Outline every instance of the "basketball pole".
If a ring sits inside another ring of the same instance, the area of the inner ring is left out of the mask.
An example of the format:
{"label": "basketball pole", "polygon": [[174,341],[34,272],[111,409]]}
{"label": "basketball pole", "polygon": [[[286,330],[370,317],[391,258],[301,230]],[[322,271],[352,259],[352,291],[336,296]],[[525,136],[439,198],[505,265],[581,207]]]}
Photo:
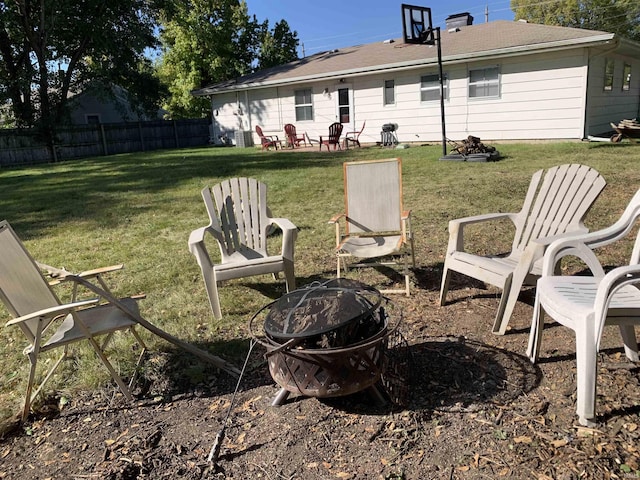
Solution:
{"label": "basketball pole", "polygon": [[447,144],[445,114],[444,87],[444,77],[442,61],[441,36],[441,31],[440,27],[433,27],[431,8],[405,4],[401,4],[401,8],[403,24],[403,34],[404,42],[413,44],[432,45],[437,42],[437,54],[441,118],[442,146],[443,157],[447,154]]}
{"label": "basketball pole", "polygon": [[441,43],[441,30],[439,26],[435,28],[437,47],[438,63],[439,69],[440,91],[440,99],[441,119],[442,141],[442,152],[443,156],[447,156],[446,139],[445,114],[444,91],[444,81],[442,60]]}

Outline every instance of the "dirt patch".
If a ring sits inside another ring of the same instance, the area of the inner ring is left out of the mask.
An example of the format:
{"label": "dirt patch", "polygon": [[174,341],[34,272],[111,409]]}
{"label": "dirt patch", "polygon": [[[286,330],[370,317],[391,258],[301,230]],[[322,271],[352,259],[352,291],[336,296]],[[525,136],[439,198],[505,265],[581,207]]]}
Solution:
{"label": "dirt patch", "polygon": [[226,375],[206,368],[184,353],[169,350],[150,354],[137,393],[139,399],[132,405],[110,390],[75,398],[59,410],[55,398],[40,413],[5,435],[0,444],[0,479],[178,479],[419,479],[496,478],[523,479],[635,478],[640,467],[638,450],[640,399],[637,368],[624,359],[617,330],[610,328],[605,337],[599,365],[598,427],[594,429],[579,428],[575,415],[575,375],[574,340],[569,330],[547,323],[539,365],[531,365],[525,356],[531,313],[532,292],[523,293],[506,336],[494,336],[490,332],[499,292],[461,282],[452,284],[451,303],[443,308],[437,305],[438,272],[423,269],[415,274],[421,286],[411,298],[391,298],[404,312],[402,331],[412,363],[406,406],[380,405],[365,392],[334,399],[292,397],[281,407],[270,406],[277,389],[269,374],[260,346],[256,348],[232,409],[217,465],[206,460],[227,413],[236,383]]}

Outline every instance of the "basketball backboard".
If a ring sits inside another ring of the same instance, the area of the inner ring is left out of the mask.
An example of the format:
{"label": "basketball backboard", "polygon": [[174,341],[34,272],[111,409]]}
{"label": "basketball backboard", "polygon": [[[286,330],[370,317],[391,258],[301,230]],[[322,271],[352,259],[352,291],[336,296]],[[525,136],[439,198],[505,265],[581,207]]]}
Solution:
{"label": "basketball backboard", "polygon": [[416,6],[412,5],[402,4],[403,33],[404,43],[423,44],[434,44],[435,40],[431,14],[431,9],[427,7]]}

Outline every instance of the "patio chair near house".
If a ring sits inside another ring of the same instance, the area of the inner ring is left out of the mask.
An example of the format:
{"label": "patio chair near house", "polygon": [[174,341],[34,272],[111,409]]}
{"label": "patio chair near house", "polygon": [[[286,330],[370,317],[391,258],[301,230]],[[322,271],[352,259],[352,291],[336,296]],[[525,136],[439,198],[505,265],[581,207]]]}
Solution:
{"label": "patio chair near house", "polygon": [[[404,289],[380,290],[384,293],[403,293],[410,296],[409,262],[415,267],[413,236],[410,222],[411,212],[404,209],[402,198],[402,182],[401,159],[395,158],[382,160],[347,162],[343,163],[345,212],[332,217],[328,223],[335,224],[336,236],[337,277],[340,278],[343,268],[346,272],[349,267],[378,267],[383,266],[400,269],[404,277]],[[350,258],[356,258],[358,262],[349,265],[346,261]]]}
{"label": "patio chair near house", "polygon": [[359,140],[359,136],[361,135],[364,130],[366,124],[366,121],[362,124],[362,128],[358,131],[345,132],[344,144],[346,149],[348,149],[350,143],[359,147],[361,147]]}
{"label": "patio chair near house", "polygon": [[300,147],[301,143],[307,144],[304,134],[299,136],[297,134],[295,125],[291,124],[284,124],[284,130],[287,138],[287,142],[292,148],[296,147]]}
{"label": "patio chair near house", "polygon": [[255,126],[256,132],[260,138],[262,150],[268,149],[272,147],[277,150],[279,145],[282,149],[282,144],[277,135],[265,136],[261,127],[257,125]]}
{"label": "patio chair near house", "polygon": [[[34,400],[68,354],[70,345],[82,342],[88,342],[102,362],[126,399],[132,401],[131,382],[127,386],[107,357],[107,347],[114,334],[119,331],[129,331],[140,346],[139,364],[147,347],[134,327],[140,326],[237,377],[240,373],[237,368],[223,360],[179,339],[156,327],[141,316],[137,303],[141,296],[118,298],[110,291],[104,278],[106,274],[122,269],[121,265],[90,270],[77,274],[36,262],[30,255],[7,221],[1,221],[0,226],[0,298],[13,318],[5,325],[19,327],[29,343],[23,352],[29,357],[30,369],[26,389],[22,420],[27,418]],[[66,282],[72,283],[71,298],[66,302],[61,301],[53,287]],[[52,363],[40,356],[55,350],[63,353]],[[39,385],[35,385],[39,375],[45,365],[49,367]],[[46,280],[43,271],[49,276],[51,281]]]}
{"label": "patio chair near house", "polygon": [[327,151],[332,144],[335,151],[336,147],[341,150],[340,141],[340,137],[343,129],[343,125],[338,122],[329,125],[329,136],[320,136],[319,140],[320,148],[320,152],[322,149],[322,145],[327,145]]}
{"label": "patio chair near house", "polygon": [[[546,246],[559,235],[582,233],[588,231],[582,220],[607,183],[596,170],[584,165],[573,164],[553,167],[546,171],[540,170],[534,173],[521,210],[517,213],[491,213],[449,221],[449,241],[444,264],[440,294],[440,304],[444,306],[452,272],[457,272],[503,289],[493,327],[493,333],[504,335],[523,284],[531,284],[541,275],[541,262]],[[490,255],[484,256],[465,251],[464,232],[470,225],[503,219],[511,220],[516,228],[511,250],[507,255]]]}
{"label": "patio chair near house", "polygon": [[[294,257],[294,244],[297,234],[296,225],[284,218],[272,218],[267,205],[267,186],[255,179],[247,178],[232,178],[210,188],[206,186],[201,192],[210,220],[209,225],[192,231],[189,240],[189,250],[196,258],[202,274],[213,315],[217,320],[222,317],[218,291],[218,283],[227,280],[265,274],[275,274],[284,272],[287,291],[295,290]],[[274,225],[282,230],[282,247],[279,254],[270,255],[267,250],[267,234]],[[220,253],[220,261],[215,265],[205,245],[205,239],[207,232],[216,240]]]}
{"label": "patio chair near house", "polygon": [[[605,325],[618,325],[627,358],[638,363],[638,347],[634,326],[640,324],[640,235],[637,234],[629,265],[610,269],[606,274],[593,250],[624,240],[637,223],[640,216],[640,189],[632,199],[618,221],[613,225],[602,230],[566,239],[558,239],[549,245],[543,259],[542,276],[538,281],[527,354],[533,363],[538,360],[541,348],[545,312],[556,322],[574,331],[577,369],[576,382],[577,389],[576,412],[582,425],[594,426],[596,414],[597,357]],[[563,257],[578,257],[589,269],[592,275],[559,275],[556,267]]]}

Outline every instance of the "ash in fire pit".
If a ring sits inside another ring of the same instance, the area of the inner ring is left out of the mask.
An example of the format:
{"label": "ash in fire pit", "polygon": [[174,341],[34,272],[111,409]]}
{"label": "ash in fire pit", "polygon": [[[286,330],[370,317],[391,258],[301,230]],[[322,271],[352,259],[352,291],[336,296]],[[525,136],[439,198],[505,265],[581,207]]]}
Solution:
{"label": "ash in fire pit", "polygon": [[[369,388],[378,400],[383,400],[383,396],[376,386],[388,365],[387,351],[390,333],[396,334],[401,321],[401,313],[391,326],[389,311],[394,308],[377,290],[362,283],[346,279],[335,279],[320,283],[314,283],[304,288],[291,292],[280,299],[264,307],[251,319],[249,326],[252,336],[267,349],[266,355],[271,375],[281,388],[272,404],[279,405],[284,402],[290,393],[319,397],[331,397],[347,395]],[[256,320],[264,317],[262,333],[256,332]]]}

